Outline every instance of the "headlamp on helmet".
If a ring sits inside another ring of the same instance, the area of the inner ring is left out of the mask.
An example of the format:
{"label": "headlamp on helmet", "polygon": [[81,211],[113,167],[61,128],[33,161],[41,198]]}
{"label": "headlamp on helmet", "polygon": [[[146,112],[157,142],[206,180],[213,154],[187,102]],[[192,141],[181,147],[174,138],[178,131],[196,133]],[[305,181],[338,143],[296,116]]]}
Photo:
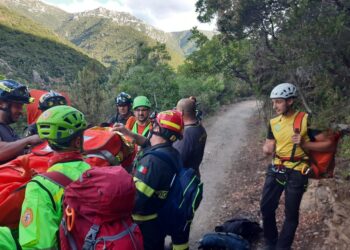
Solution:
{"label": "headlamp on helmet", "polygon": [[26,86],[13,80],[0,80],[0,100],[11,102],[16,102],[24,104],[28,104],[34,102],[34,98],[31,97],[29,92]]}

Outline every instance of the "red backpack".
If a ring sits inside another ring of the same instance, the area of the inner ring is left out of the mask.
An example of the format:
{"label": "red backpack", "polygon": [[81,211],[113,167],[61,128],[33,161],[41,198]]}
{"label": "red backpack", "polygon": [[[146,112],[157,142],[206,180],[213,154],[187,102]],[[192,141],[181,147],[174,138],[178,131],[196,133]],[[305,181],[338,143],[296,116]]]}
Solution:
{"label": "red backpack", "polygon": [[65,189],[63,203],[63,216],[60,228],[60,242],[62,250],[69,250],[82,249],[86,250],[105,249],[132,250],[143,250],[142,234],[139,228],[132,220],[131,215],[134,204],[136,189],[132,177],[121,167],[100,167],[98,168],[93,168],[83,173],[81,177],[76,181],[72,182],[69,178],[58,172],[54,172],[44,173],[45,177],[66,187]]}
{"label": "red backpack", "polygon": [[122,135],[116,132],[109,131],[109,128],[99,127],[94,127],[89,129],[84,132],[84,152],[87,156],[86,162],[93,166],[111,166],[122,165],[124,168],[130,166],[132,163],[136,153],[134,149],[134,145],[126,140]]}
{"label": "red backpack", "polygon": [[[335,160],[335,156],[338,142],[341,136],[341,132],[335,132],[329,131],[329,137],[332,141],[333,146],[333,150],[326,152],[320,152],[312,151],[306,152],[309,158],[310,164],[310,169],[309,173],[307,173],[308,170],[303,169],[302,172],[304,174],[308,174],[309,176],[310,178],[319,179],[326,178],[330,178],[334,177]],[[300,133],[303,119],[306,113],[304,112],[300,112],[296,115],[293,126],[295,133]]]}

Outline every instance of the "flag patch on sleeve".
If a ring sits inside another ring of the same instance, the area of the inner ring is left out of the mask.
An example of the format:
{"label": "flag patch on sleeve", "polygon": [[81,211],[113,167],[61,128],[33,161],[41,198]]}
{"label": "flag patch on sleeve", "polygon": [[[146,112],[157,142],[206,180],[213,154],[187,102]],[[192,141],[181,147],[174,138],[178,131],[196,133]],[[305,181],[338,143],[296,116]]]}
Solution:
{"label": "flag patch on sleeve", "polygon": [[145,167],[141,165],[137,167],[137,171],[143,174],[146,174],[148,172],[148,168]]}

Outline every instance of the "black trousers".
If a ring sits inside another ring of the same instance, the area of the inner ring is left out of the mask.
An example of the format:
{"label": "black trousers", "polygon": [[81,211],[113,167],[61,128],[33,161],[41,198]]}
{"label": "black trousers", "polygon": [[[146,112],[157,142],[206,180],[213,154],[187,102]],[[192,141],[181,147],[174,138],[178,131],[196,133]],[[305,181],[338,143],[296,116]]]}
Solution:
{"label": "black trousers", "polygon": [[[161,222],[157,219],[146,221],[140,222],[136,222],[139,226],[143,236],[144,250],[164,250],[165,239],[166,235],[163,230]],[[171,235],[172,243],[175,245],[181,245],[187,243],[189,239],[190,229],[190,224],[185,231],[176,235]]]}
{"label": "black trousers", "polygon": [[158,219],[154,219],[152,220],[141,222],[137,222],[141,230],[143,236],[144,250],[164,250],[164,246],[165,240],[166,235],[162,232]]}
{"label": "black trousers", "polygon": [[[299,209],[302,197],[306,189],[308,181],[308,177],[295,170],[285,169],[284,173],[277,172],[271,164],[268,168],[266,179],[264,184],[260,206],[263,220],[264,237],[268,245],[277,247],[275,249],[290,249],[294,239],[295,232],[299,222]],[[279,201],[283,191],[285,192],[285,218],[282,229],[279,235],[277,229],[275,212],[278,207]]]}

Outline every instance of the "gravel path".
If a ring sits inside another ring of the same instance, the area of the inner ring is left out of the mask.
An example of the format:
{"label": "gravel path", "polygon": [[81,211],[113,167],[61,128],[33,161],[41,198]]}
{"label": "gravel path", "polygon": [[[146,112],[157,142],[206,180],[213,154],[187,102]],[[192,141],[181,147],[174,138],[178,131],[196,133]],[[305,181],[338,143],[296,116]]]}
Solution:
{"label": "gravel path", "polygon": [[222,206],[222,199],[227,193],[227,185],[231,187],[240,183],[231,183],[229,178],[234,169],[231,169],[235,166],[234,162],[239,160],[241,147],[245,142],[248,131],[248,126],[249,118],[256,112],[256,101],[246,101],[235,104],[226,107],[215,116],[210,118],[205,125],[208,135],[204,158],[200,169],[204,186],[204,197],[200,206],[196,213],[191,231],[190,242],[191,249],[196,249],[196,243],[201,237],[205,233],[213,230],[220,216],[217,212],[218,208]]}

